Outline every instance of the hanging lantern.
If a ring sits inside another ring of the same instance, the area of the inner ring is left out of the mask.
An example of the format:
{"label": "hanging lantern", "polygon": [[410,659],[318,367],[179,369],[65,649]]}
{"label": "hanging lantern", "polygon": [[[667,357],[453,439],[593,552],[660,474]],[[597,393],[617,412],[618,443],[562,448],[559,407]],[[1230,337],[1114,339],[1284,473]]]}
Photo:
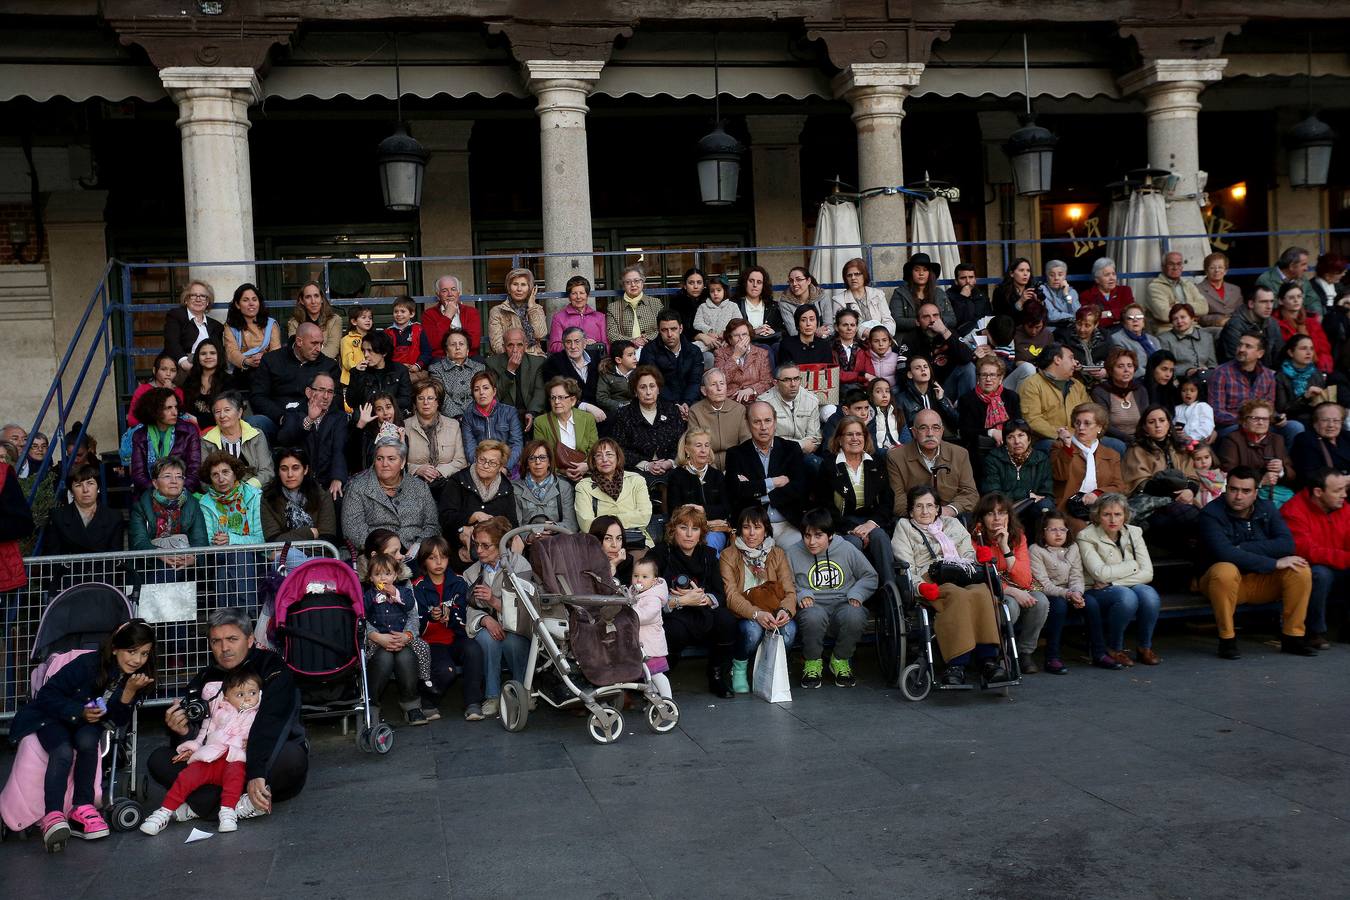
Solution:
{"label": "hanging lantern", "polygon": [[744,149],[739,141],[724,130],[719,122],[713,131],[701,139],[697,145],[699,154],[697,166],[702,203],[712,206],[725,206],[733,204],[737,197],[741,155]]}
{"label": "hanging lantern", "polygon": [[1318,188],[1327,186],[1332,150],[1336,136],[1333,130],[1313,113],[1292,128],[1286,136],[1285,141],[1288,152],[1288,162],[1290,185],[1294,188]]}
{"label": "hanging lantern", "polygon": [[378,145],[378,161],[385,208],[394,211],[414,211],[420,207],[424,173],[429,155],[423,146],[409,134],[405,126],[401,122],[394,133]]}
{"label": "hanging lantern", "polygon": [[1033,117],[1028,115],[1019,118],[1023,126],[1013,133],[1002,147],[1012,163],[1017,193],[1023,196],[1034,196],[1047,193],[1050,189],[1054,147],[1059,139],[1046,128],[1036,125]]}

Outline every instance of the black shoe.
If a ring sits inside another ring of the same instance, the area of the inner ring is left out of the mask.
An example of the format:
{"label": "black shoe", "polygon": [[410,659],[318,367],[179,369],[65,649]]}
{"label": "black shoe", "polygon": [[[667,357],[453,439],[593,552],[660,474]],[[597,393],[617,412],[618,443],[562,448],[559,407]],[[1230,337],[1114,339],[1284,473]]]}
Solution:
{"label": "black shoe", "polygon": [[982,675],[983,681],[987,684],[1003,682],[1009,680],[1009,676],[1007,670],[995,659],[985,661],[982,665]]}
{"label": "black shoe", "polygon": [[722,699],[729,699],[735,696],[728,682],[728,672],[720,667],[711,667],[708,671],[708,677],[709,691],[715,696]]}
{"label": "black shoe", "polygon": [[1281,635],[1281,652],[1289,654],[1307,657],[1314,657],[1318,655],[1317,651],[1301,636]]}
{"label": "black shoe", "polygon": [[962,686],[966,684],[966,672],[964,666],[954,665],[948,667],[942,676],[942,684],[946,686]]}
{"label": "black shoe", "polygon": [[1219,638],[1218,656],[1223,659],[1231,660],[1235,660],[1241,657],[1236,638]]}

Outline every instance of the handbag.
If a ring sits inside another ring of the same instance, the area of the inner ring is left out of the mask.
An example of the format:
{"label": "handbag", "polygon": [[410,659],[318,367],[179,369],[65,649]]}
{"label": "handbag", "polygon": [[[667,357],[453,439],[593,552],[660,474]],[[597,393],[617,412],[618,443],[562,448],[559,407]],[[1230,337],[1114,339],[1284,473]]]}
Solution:
{"label": "handbag", "polygon": [[756,653],[752,672],[754,695],[770,703],[791,702],[792,698],[788,673],[785,642],[780,631],[776,629],[765,631]]}
{"label": "handbag", "polygon": [[757,586],[749,589],[744,593],[748,601],[758,609],[775,615],[779,610],[785,593],[781,584],[775,580],[769,580]]}
{"label": "handbag", "polygon": [[960,587],[967,587],[985,583],[985,567],[969,561],[939,559],[931,564],[926,574],[927,580],[940,585],[947,584]]}
{"label": "handbag", "polygon": [[586,461],[587,455],[579,450],[567,446],[561,440],[561,431],[554,415],[550,412],[547,417],[556,439],[554,450],[554,456],[555,464],[559,472],[566,473],[570,467]]}
{"label": "handbag", "polygon": [[1182,472],[1174,468],[1165,468],[1149,477],[1137,490],[1152,496],[1172,498],[1176,493],[1192,486],[1190,482]]}

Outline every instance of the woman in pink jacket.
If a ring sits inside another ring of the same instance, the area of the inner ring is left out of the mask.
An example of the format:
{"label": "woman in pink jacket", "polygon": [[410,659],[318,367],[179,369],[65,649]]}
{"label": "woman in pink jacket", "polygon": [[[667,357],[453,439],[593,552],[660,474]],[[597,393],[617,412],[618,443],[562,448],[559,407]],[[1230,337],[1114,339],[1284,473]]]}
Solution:
{"label": "woman in pink jacket", "polygon": [[232,832],[237,829],[237,815],[235,807],[244,788],[246,777],[245,766],[247,739],[261,700],[262,677],[250,669],[240,667],[227,672],[223,681],[208,683],[203,689],[203,698],[211,695],[207,715],[196,738],[180,744],[173,762],[190,762],[166,795],[162,806],[147,817],[139,829],[149,836],[162,832],[176,811],[193,791],[205,784],[217,784],[222,788],[220,809],[218,815],[219,833]]}

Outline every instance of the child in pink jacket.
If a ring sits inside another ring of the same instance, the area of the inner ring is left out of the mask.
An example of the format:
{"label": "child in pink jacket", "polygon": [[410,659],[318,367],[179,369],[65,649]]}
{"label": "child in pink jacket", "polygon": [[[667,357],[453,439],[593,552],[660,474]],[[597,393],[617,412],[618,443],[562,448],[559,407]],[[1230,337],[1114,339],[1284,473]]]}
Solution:
{"label": "child in pink jacket", "polygon": [[662,697],[669,698],[673,695],[666,672],[670,669],[667,657],[668,650],[662,622],[663,610],[669,598],[668,587],[663,578],[659,577],[659,568],[655,560],[649,557],[634,562],[632,572],[632,589],[636,602],[634,607],[639,617],[639,639],[652,679]]}
{"label": "child in pink jacket", "polygon": [[237,669],[229,671],[222,682],[210,682],[202,689],[203,700],[210,696],[208,712],[196,738],[181,743],[172,762],[188,762],[187,768],[180,773],[166,796],[161,807],[149,815],[139,828],[149,836],[160,833],[189,795],[204,784],[216,784],[222,787],[218,832],[234,832],[237,828],[236,804],[244,788],[247,738],[256,716],[261,697],[262,682],[260,676],[251,670]]}

